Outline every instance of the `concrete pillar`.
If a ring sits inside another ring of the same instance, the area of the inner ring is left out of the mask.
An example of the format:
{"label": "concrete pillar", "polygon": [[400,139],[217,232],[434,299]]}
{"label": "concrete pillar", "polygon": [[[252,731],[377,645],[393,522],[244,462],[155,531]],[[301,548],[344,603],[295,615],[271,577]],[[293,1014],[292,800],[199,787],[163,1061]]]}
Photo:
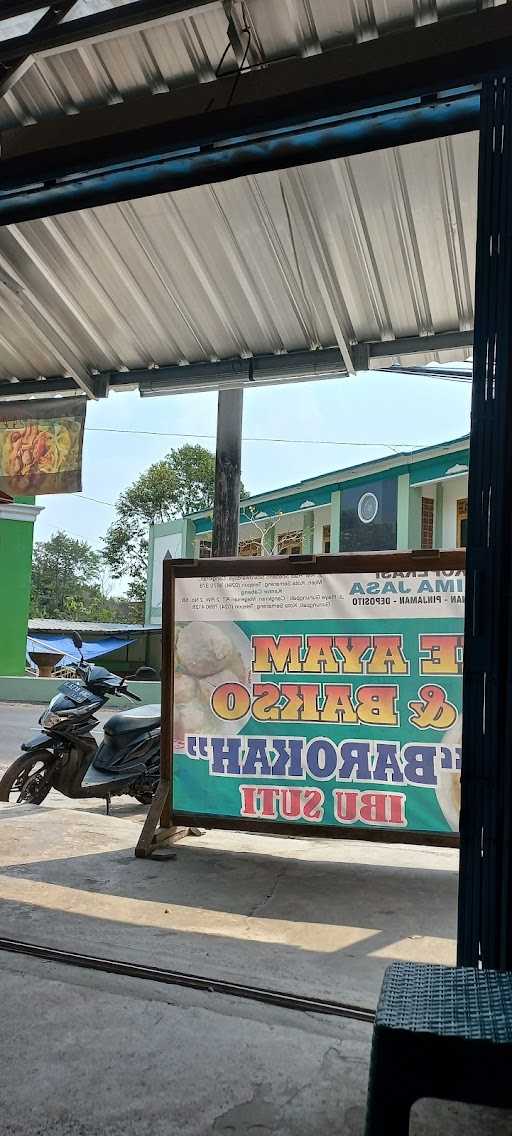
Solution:
{"label": "concrete pillar", "polygon": [[331,553],[341,552],[341,490],[332,491],[331,498],[331,520],[330,518],[331,532],[330,540],[331,548]]}
{"label": "concrete pillar", "polygon": [[408,535],[409,548],[413,550],[421,549],[421,496],[422,498],[421,488],[411,487],[409,495],[409,503],[408,520],[409,524]]}
{"label": "concrete pillar", "polygon": [[409,508],[410,486],[410,479],[409,474],[403,474],[398,477],[397,494],[397,550],[403,551],[409,549],[410,545],[409,540]]}
{"label": "concrete pillar", "polygon": [[435,505],[435,522],[434,545],[436,549],[443,549],[443,514],[444,492],[444,488],[442,483],[438,483],[436,486]]}
{"label": "concrete pillar", "polygon": [[303,553],[313,553],[314,531],[314,514],[312,510],[304,511],[303,530],[303,536],[302,547]]}

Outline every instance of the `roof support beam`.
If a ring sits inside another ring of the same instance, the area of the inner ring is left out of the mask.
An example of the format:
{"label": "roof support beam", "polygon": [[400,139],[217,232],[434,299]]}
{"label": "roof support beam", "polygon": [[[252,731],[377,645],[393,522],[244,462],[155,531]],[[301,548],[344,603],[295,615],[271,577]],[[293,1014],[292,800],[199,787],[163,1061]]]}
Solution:
{"label": "roof support beam", "polygon": [[[164,142],[159,130],[160,141],[151,156],[119,161],[91,161],[91,169],[80,172],[78,165],[90,150],[90,146],[79,147],[72,168],[56,167],[52,176],[52,152],[35,155],[35,164],[24,158],[0,161],[0,226],[147,196],[230,179],[269,170],[282,169],[333,158],[346,157],[477,129],[479,109],[478,91],[433,100],[428,104],[406,105],[376,113],[372,110],[366,115],[342,116],[318,126],[310,124],[286,135],[279,123],[263,137],[257,129],[243,128],[243,141],[238,132],[224,141],[184,142],[178,143],[175,130],[170,128]],[[206,122],[214,114],[202,116],[201,125],[204,134]],[[169,153],[172,147],[168,138],[174,139],[174,154]],[[192,136],[197,123],[190,127]]]}
{"label": "roof support beam", "polygon": [[[94,398],[107,397],[109,390],[120,391],[139,388],[143,396],[160,395],[256,386],[275,383],[309,381],[346,377],[347,371],[341,351],[337,347],[312,351],[300,351],[274,355],[255,356],[249,359],[233,358],[215,363],[194,363],[187,365],[172,365],[155,368],[139,368],[127,371],[112,371],[86,377]],[[472,346],[473,332],[455,330],[428,336],[411,336],[386,342],[373,342],[351,345],[350,351],[357,370],[365,370],[375,361],[430,352],[434,353]],[[78,389],[73,379],[59,376],[50,376],[42,382],[35,380],[23,380],[19,382],[0,382],[0,400],[28,395],[51,393],[72,393]]]}
{"label": "roof support beam", "polygon": [[[233,80],[228,76],[171,93],[132,99],[121,105],[84,110],[80,114],[3,132],[0,166],[0,225],[173,190],[263,171],[375,150],[478,128],[480,79],[492,69],[509,66],[512,55],[512,6],[502,6],[305,58],[282,61],[243,73],[233,95]],[[12,43],[0,44],[0,65],[13,57]]]}
{"label": "roof support beam", "polygon": [[[146,95],[117,106],[83,109],[78,117],[49,121],[27,128],[16,128],[3,132],[3,156],[10,157],[56,147],[60,158],[73,158],[63,147],[105,140],[98,160],[116,145],[113,157],[125,159],[151,152],[155,139],[145,137],[149,127],[162,128],[162,141],[171,123],[179,145],[219,140],[228,136],[230,125],[239,135],[242,128],[258,129],[260,135],[279,123],[281,127],[298,127],[319,118],[397,102],[405,96],[426,96],[476,82],[491,68],[509,65],[512,36],[512,15],[507,4],[477,13],[391,34],[360,44],[343,46],[312,57],[280,60],[242,74],[231,102],[232,77],[221,77],[208,84],[196,84],[158,96]],[[27,36],[0,43],[0,66],[38,51],[40,46]],[[51,34],[69,38],[64,46],[69,48],[74,21],[69,21]],[[159,4],[170,16],[174,10],[183,14],[184,4]],[[135,6],[129,4],[101,14],[110,18]],[[202,121],[191,135],[191,128],[196,117]],[[286,95],[293,95],[293,102],[286,102]],[[205,115],[205,103],[210,107],[214,108]]]}
{"label": "roof support beam", "polygon": [[473,330],[457,330],[441,332],[430,335],[404,337],[386,341],[372,342],[368,345],[371,359],[379,359],[430,352],[434,353],[461,348],[471,348],[473,344]]}

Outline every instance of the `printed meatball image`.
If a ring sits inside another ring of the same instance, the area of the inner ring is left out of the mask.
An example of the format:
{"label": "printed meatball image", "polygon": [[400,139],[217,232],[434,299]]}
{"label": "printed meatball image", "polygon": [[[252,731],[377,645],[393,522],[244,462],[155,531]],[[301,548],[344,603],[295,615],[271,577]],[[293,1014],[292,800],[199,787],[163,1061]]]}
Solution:
{"label": "printed meatball image", "polygon": [[199,684],[200,691],[205,703],[209,706],[213,695],[216,689],[221,686],[226,685],[239,684],[240,680],[240,676],[232,670],[225,669],[213,675],[200,679]]}
{"label": "printed meatball image", "polygon": [[197,682],[193,677],[182,673],[176,673],[174,683],[174,699],[176,704],[188,703],[195,699],[197,692]]}
{"label": "printed meatball image", "polygon": [[179,666],[186,675],[202,678],[217,673],[225,668],[233,652],[233,646],[229,637],[220,629],[205,622],[187,624],[178,635],[176,651]]}
{"label": "printed meatball image", "polygon": [[196,700],[185,703],[177,704],[175,714],[175,734],[179,737],[188,733],[192,734],[207,730],[209,720],[207,712],[202,704]]}

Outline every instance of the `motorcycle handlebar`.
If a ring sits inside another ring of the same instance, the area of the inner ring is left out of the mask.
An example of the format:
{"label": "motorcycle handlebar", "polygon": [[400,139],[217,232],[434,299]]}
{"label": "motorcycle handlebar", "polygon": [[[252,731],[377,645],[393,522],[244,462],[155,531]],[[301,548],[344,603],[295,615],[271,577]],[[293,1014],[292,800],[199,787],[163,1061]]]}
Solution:
{"label": "motorcycle handlebar", "polygon": [[142,702],[141,698],[133,692],[129,690],[125,687],[121,688],[123,689],[119,688],[118,693],[122,694],[127,697],[137,702]]}

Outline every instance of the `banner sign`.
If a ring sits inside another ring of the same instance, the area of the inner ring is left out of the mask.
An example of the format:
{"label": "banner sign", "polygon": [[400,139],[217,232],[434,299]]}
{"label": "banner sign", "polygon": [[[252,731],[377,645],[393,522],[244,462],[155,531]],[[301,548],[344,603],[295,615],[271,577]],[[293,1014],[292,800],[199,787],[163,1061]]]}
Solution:
{"label": "banner sign", "polygon": [[12,496],[75,492],[81,490],[82,449],[87,399],[83,398],[55,399],[27,400],[0,404],[0,490]]}
{"label": "banner sign", "polygon": [[452,833],[458,830],[460,795],[461,715],[465,578],[462,570],[422,571],[180,577],[175,579],[173,813],[301,825],[312,832],[323,827],[380,829],[419,833]]}

